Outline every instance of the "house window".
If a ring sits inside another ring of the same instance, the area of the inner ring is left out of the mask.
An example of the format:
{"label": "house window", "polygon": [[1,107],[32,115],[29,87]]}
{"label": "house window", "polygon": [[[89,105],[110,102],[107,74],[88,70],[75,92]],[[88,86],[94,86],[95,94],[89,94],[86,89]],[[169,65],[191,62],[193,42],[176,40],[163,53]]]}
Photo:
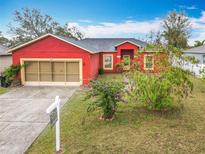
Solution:
{"label": "house window", "polygon": [[203,55],[203,64],[205,64],[205,55]]}
{"label": "house window", "polygon": [[106,70],[112,70],[113,68],[113,55],[111,54],[104,54],[103,57],[103,69]]}
{"label": "house window", "polygon": [[153,55],[145,55],[144,58],[144,69],[147,70],[153,70],[154,68],[154,59]]}

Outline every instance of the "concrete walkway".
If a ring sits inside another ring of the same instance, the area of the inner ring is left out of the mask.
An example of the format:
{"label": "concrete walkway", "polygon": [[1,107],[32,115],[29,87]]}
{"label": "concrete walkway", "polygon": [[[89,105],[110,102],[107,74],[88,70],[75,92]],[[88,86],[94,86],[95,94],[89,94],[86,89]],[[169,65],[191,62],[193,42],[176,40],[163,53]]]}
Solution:
{"label": "concrete walkway", "polygon": [[64,104],[72,95],[78,87],[23,87],[17,88],[12,90],[6,94],[0,95],[0,154],[20,154],[24,153],[27,149],[38,136],[47,125],[49,121],[49,116],[45,112],[46,108],[53,102],[56,95],[59,95],[61,99],[61,103]]}

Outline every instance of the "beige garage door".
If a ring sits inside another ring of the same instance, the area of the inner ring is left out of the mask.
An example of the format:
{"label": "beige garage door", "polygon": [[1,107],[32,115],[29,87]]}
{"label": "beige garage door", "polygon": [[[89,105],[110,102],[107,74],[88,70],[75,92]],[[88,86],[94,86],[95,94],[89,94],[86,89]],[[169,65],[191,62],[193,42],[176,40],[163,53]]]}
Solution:
{"label": "beige garage door", "polygon": [[24,61],[25,67],[25,81],[28,82],[35,82],[33,81],[42,82],[80,82],[80,65],[79,61],[51,61]]}
{"label": "beige garage door", "polygon": [[25,76],[25,80],[28,81],[38,81],[38,62],[32,61],[28,62],[25,62],[25,73],[26,71]]}

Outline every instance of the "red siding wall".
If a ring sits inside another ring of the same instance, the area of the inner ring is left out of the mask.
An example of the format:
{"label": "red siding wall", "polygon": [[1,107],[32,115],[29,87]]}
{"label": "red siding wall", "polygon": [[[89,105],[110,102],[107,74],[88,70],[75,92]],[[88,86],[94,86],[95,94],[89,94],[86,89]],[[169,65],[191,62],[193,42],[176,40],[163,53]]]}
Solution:
{"label": "red siding wall", "polygon": [[99,57],[100,59],[100,54],[98,53],[99,54],[95,54],[91,55],[91,57],[90,61],[91,59],[90,64],[91,68],[90,71],[91,69],[90,75],[91,73],[90,78],[92,79],[96,79],[98,76],[98,71],[100,62],[98,61],[100,61]]}
{"label": "red siding wall", "polygon": [[[49,36],[45,38],[22,48],[18,49],[15,51],[14,51],[12,56],[13,60],[13,64],[19,64],[20,62],[20,58],[81,58],[83,62],[83,68],[82,72],[83,76],[83,84],[87,84],[92,77],[90,72],[92,72],[92,74],[96,74],[96,68],[91,67],[91,58],[93,55],[86,51],[82,49],[62,41],[58,39],[51,36]],[[92,62],[93,66],[94,64],[94,62]],[[94,61],[97,63],[97,60]],[[98,55],[94,56],[97,57],[97,56]],[[90,70],[93,69],[92,71]]]}

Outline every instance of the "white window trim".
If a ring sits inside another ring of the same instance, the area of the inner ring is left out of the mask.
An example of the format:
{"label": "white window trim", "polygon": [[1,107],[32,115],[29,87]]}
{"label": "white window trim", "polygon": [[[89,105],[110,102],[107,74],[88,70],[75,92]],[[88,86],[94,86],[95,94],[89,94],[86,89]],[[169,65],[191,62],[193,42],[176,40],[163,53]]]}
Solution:
{"label": "white window trim", "polygon": [[[154,70],[154,55],[146,54],[148,55],[144,55],[144,70]],[[152,68],[146,68],[146,57],[152,57]]]}
{"label": "white window trim", "polygon": [[[106,70],[113,70],[113,54],[103,54],[103,69]],[[111,56],[112,64],[111,63],[111,68],[105,68],[105,57],[107,56]]]}

